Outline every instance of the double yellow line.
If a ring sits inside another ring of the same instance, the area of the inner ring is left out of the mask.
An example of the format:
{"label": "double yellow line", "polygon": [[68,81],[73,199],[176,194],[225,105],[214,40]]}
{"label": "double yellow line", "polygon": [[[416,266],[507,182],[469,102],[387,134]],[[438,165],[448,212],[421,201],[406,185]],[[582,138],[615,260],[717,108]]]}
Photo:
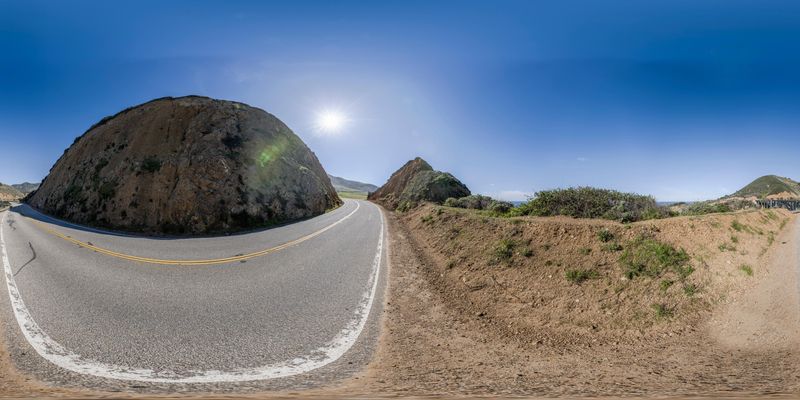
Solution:
{"label": "double yellow line", "polygon": [[29,217],[32,222],[41,229],[66,241],[87,249],[116,258],[143,263],[165,265],[193,266],[223,264],[246,260],[262,256],[279,251],[303,242],[319,235],[339,224],[354,214],[360,207],[360,203],[356,203],[356,208],[346,216],[323,228],[309,234],[277,246],[246,254],[222,258],[199,260],[172,260],[143,257],[125,254],[93,245],[73,238],[56,231],[43,223]]}

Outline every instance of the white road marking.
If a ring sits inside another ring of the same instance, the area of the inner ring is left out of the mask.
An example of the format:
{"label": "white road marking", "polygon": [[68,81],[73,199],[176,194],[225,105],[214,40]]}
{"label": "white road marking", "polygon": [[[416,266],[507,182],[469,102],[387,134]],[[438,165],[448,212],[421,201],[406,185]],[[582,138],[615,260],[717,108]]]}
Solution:
{"label": "white road marking", "polygon": [[331,341],[307,355],[299,356],[294,359],[254,368],[243,368],[230,371],[210,370],[199,370],[180,373],[173,371],[156,371],[149,369],[137,369],[85,359],[56,342],[39,327],[26,307],[16,285],[7,252],[2,226],[5,222],[7,211],[0,220],[0,247],[7,285],[13,311],[24,337],[40,356],[59,367],[76,373],[118,380],[137,381],[160,383],[211,383],[262,380],[293,376],[309,372],[329,364],[339,359],[354,345],[365,326],[376,295],[379,279],[384,242],[385,223],[383,214],[380,209],[381,223],[378,244],[368,284],[368,289],[364,292],[351,320]]}

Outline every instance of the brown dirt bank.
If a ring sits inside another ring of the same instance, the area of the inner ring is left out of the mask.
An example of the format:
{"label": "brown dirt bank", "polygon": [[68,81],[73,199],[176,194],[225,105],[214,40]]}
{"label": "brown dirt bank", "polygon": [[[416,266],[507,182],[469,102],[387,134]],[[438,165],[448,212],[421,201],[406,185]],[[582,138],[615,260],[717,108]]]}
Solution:
{"label": "brown dirt bank", "polygon": [[[611,222],[547,218],[496,219],[461,210],[427,206],[407,214],[391,214],[391,279],[382,340],[375,360],[363,375],[347,384],[340,390],[371,393],[462,395],[599,396],[657,395],[666,396],[797,393],[800,382],[800,353],[797,346],[798,328],[797,241],[795,217],[787,212],[751,212],[642,222],[626,226]],[[696,270],[684,281],[661,290],[662,277],[625,279],[618,252],[606,254],[596,232],[608,228],[623,246],[642,233],[686,249]],[[511,237],[534,251],[517,248],[508,263],[493,262],[495,243]],[[564,277],[571,267],[586,267],[599,272],[599,277],[576,285]],[[668,305],[673,315],[659,317],[651,306],[655,302]],[[689,284],[697,286],[691,297],[681,286]],[[745,263],[753,269],[752,277],[739,267]]]}

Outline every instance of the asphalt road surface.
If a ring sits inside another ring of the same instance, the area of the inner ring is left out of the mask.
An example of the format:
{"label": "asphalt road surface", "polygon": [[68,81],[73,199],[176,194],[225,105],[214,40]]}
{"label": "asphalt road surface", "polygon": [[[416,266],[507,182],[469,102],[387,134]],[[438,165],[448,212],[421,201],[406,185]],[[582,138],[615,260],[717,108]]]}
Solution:
{"label": "asphalt road surface", "polygon": [[79,375],[113,380],[176,384],[242,382],[285,378],[331,368],[340,359],[368,341],[363,336],[370,313],[383,298],[381,281],[386,260],[385,231],[381,209],[367,201],[346,200],[343,207],[315,218],[262,231],[221,237],[162,239],[122,235],[90,229],[51,219],[22,204],[0,214],[0,242],[10,309],[29,348],[50,367]]}

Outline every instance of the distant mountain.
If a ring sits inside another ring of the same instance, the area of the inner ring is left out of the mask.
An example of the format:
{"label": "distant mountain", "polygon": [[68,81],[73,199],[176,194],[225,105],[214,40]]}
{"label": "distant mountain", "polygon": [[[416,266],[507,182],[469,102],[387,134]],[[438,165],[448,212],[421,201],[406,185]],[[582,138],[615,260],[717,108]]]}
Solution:
{"label": "distant mountain", "polygon": [[12,184],[11,186],[16,189],[23,194],[26,195],[31,192],[37,189],[39,189],[38,188],[40,184],[38,183],[23,182],[25,183],[16,184]]}
{"label": "distant mountain", "polygon": [[368,193],[376,191],[379,188],[375,185],[346,179],[339,177],[334,176],[329,174],[329,177],[333,186],[337,192],[361,192]]}
{"label": "distant mountain", "polygon": [[0,183],[0,201],[16,201],[24,197],[24,194],[19,191],[11,186]]}
{"label": "distant mountain", "polygon": [[758,178],[732,195],[736,197],[752,197],[765,198],[770,197],[774,198],[778,197],[789,198],[800,198],[800,183],[788,178],[774,175],[767,175]]}

